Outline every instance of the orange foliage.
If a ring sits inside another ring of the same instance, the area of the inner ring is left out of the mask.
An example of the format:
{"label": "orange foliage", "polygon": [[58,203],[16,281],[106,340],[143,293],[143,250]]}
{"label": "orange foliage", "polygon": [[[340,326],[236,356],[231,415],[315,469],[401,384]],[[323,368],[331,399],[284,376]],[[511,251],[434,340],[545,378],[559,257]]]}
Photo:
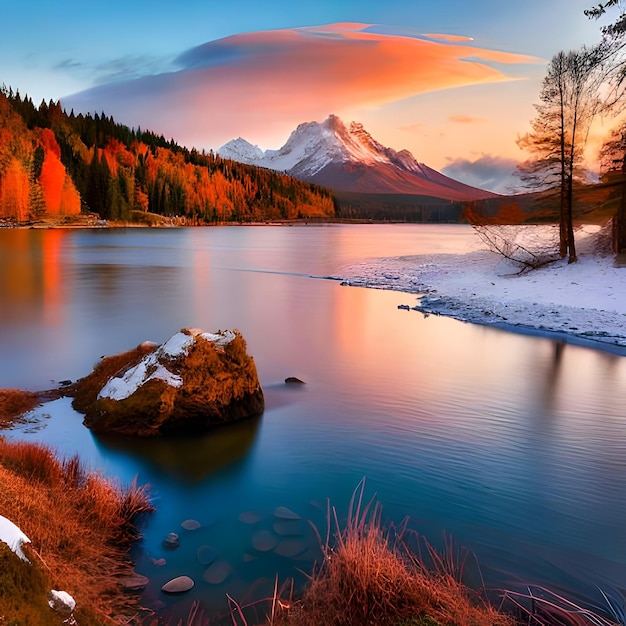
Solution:
{"label": "orange foliage", "polygon": [[39,180],[43,191],[47,213],[52,214],[56,214],[60,213],[62,197],[66,174],[65,168],[57,156],[51,151],[46,151],[41,173]]}
{"label": "orange foliage", "polygon": [[81,200],[80,195],[70,177],[66,175],[62,191],[59,212],[62,215],[78,215],[81,211]]}
{"label": "orange foliage", "polygon": [[59,159],[61,158],[61,151],[60,147],[52,130],[47,128],[38,129],[39,138],[40,142],[46,153],[51,153]]}
{"label": "orange foliage", "polygon": [[9,162],[8,166],[0,178],[0,217],[5,218],[13,218],[19,221],[24,221],[28,219],[30,183],[28,173],[16,158],[12,158]]}
{"label": "orange foliage", "polygon": [[53,131],[48,128],[38,129],[38,140],[44,151],[44,159],[40,176],[38,181],[42,189],[47,214],[56,215],[74,215],[80,213],[80,196],[61,161],[61,151]]}

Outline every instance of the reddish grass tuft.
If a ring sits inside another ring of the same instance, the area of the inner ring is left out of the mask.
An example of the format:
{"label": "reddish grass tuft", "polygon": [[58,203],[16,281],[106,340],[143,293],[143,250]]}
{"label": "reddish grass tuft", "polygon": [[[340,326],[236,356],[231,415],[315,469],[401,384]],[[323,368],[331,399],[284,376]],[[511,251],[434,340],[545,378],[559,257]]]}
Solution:
{"label": "reddish grass tuft", "polygon": [[37,393],[15,389],[0,389],[0,429],[5,429],[10,427],[17,418],[35,408],[40,402],[39,397]]}
{"label": "reddish grass tuft", "polygon": [[[372,501],[363,503],[364,480],[353,494],[349,509],[348,520],[343,530],[339,525],[336,511],[329,506],[327,535],[322,544],[325,557],[319,570],[313,573],[310,582],[301,599],[292,603],[279,603],[280,609],[268,622],[276,626],[355,626],[397,626],[401,625],[432,626],[511,626],[516,623],[513,618],[502,613],[460,582],[449,559],[440,556],[428,546],[429,568],[407,548],[402,539],[403,529],[390,533],[383,530],[380,519],[380,506]],[[334,540],[331,546],[331,519],[335,529]]]}
{"label": "reddish grass tuft", "polygon": [[[130,544],[140,535],[137,526],[140,515],[153,510],[144,487],[139,487],[134,483],[127,489],[96,474],[87,472],[76,457],[63,461],[58,460],[50,448],[42,445],[22,442],[12,443],[0,437],[0,512],[20,527],[30,539],[36,563],[43,566],[48,588],[64,589],[77,600],[76,618],[81,625],[118,623],[118,615],[134,615],[137,607],[137,597],[123,593],[120,580],[133,572],[133,565],[128,555]],[[27,602],[0,593],[0,615],[22,624],[20,603],[25,609]],[[4,576],[10,576],[11,572],[4,572]]]}

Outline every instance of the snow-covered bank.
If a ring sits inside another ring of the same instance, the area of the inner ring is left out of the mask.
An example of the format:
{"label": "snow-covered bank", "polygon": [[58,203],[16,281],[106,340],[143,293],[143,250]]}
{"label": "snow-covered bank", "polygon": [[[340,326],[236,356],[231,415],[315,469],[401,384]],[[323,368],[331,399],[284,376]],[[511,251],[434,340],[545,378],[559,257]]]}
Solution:
{"label": "snow-covered bank", "polygon": [[522,332],[558,333],[565,339],[582,343],[601,342],[601,346],[626,355],[626,267],[614,267],[614,256],[594,253],[594,231],[579,237],[579,261],[569,265],[563,260],[522,275],[515,274],[513,268],[502,261],[502,257],[489,251],[479,250],[465,254],[451,254],[408,256],[367,261],[345,269],[340,276],[347,285],[396,290],[421,295],[416,300],[406,299],[407,307],[428,314],[439,314],[474,323],[505,327]]}

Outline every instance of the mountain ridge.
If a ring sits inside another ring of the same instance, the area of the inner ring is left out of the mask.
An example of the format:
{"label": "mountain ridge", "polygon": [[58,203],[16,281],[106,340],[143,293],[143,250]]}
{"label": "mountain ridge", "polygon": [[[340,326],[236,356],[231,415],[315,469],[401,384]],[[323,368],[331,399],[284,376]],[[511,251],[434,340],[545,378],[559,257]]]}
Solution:
{"label": "mountain ridge", "polygon": [[407,150],[398,151],[382,145],[358,121],[346,126],[338,116],[331,114],[322,122],[305,122],[298,125],[281,148],[274,150],[263,150],[240,137],[225,144],[216,151],[222,157],[249,164],[284,172],[304,181],[318,184],[340,192],[373,193],[377,194],[388,193],[423,195],[454,201],[474,200],[497,197],[497,194],[456,181],[420,162]]}

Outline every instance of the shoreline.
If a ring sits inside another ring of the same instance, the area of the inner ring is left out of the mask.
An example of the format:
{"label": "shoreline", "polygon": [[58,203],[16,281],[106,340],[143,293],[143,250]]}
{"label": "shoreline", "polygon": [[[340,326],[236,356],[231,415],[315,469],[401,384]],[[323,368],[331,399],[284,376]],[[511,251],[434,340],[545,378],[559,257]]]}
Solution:
{"label": "shoreline", "polygon": [[564,259],[524,274],[517,274],[495,253],[479,249],[465,254],[441,254],[395,257],[365,261],[347,268],[331,278],[342,281],[342,285],[392,290],[416,296],[416,302],[399,304],[397,308],[416,311],[426,316],[436,315],[525,335],[542,337],[604,351],[619,356],[626,356],[626,295],[626,268],[614,266],[614,255],[594,253],[597,230],[580,239],[578,262],[570,265]]}

